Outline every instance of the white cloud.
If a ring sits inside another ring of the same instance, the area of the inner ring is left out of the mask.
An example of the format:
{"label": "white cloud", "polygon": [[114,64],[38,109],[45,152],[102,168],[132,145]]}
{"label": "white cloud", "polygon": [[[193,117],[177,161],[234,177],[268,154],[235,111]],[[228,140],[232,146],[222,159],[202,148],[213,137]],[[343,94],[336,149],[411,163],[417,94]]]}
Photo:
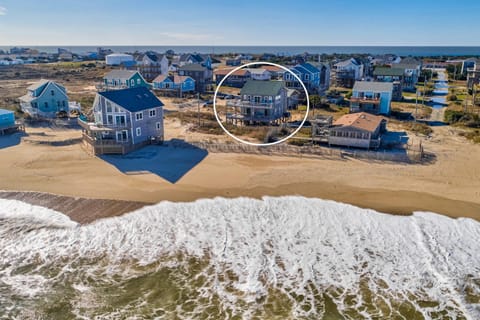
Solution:
{"label": "white cloud", "polygon": [[4,7],[0,6],[0,16],[5,15],[6,15],[7,9]]}

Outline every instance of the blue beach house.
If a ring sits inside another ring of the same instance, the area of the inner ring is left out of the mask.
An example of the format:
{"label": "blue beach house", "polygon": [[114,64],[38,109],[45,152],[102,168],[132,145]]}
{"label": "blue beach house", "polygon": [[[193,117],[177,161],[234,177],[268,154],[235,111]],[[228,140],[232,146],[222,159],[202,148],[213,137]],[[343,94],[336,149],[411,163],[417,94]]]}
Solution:
{"label": "blue beach house", "polygon": [[171,75],[160,75],[153,80],[153,88],[160,91],[175,91],[180,94],[188,92],[192,92],[195,91],[195,80],[189,76]]}
{"label": "blue beach house", "polygon": [[[310,94],[316,93],[320,93],[328,87],[328,83],[327,76],[329,76],[327,68],[322,66],[320,71],[320,69],[310,63],[302,63],[304,64],[299,64],[289,69],[299,77],[306,87]],[[287,87],[300,90],[303,88],[296,78],[289,72],[284,72],[283,78],[286,83]]]}
{"label": "blue beach house", "polygon": [[59,112],[69,112],[69,99],[65,87],[56,82],[48,80],[40,80],[27,88],[28,93],[25,95],[19,98],[22,111],[34,117],[55,118]]}
{"label": "blue beach house", "polygon": [[0,110],[0,129],[5,128],[13,127],[15,124],[15,119],[14,112],[9,110],[1,109]]}
{"label": "blue beach house", "polygon": [[386,115],[390,114],[391,103],[393,92],[393,83],[387,82],[356,81],[353,87],[352,97],[350,99],[350,110],[352,113],[359,112],[366,112],[374,114],[381,114]]}

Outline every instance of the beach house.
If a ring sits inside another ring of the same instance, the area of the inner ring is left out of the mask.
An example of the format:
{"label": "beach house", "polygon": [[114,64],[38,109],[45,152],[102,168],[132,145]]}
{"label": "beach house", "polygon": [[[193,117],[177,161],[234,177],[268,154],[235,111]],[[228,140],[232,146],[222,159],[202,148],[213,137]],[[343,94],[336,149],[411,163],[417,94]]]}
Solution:
{"label": "beach house", "polygon": [[109,91],[99,92],[96,95],[93,106],[93,121],[89,121],[83,117],[78,120],[83,129],[83,145],[87,150],[93,154],[124,154],[149,144],[162,142],[164,138],[163,113],[163,104],[151,91],[144,87],[135,87],[137,88],[122,89]]}
{"label": "beach house", "polygon": [[191,54],[181,54],[174,62],[180,66],[182,66],[190,64],[199,64],[209,69],[212,69],[212,60],[211,56],[207,54],[202,54],[195,53]]}
{"label": "beach house", "polygon": [[137,70],[147,81],[151,81],[159,75],[164,75],[168,74],[169,64],[168,57],[164,54],[160,54],[153,52],[148,52],[144,53],[136,54],[135,57],[136,65],[130,68]]}
{"label": "beach house", "polygon": [[362,111],[374,114],[381,114],[388,115],[390,111],[393,89],[393,83],[387,82],[356,81],[352,93],[350,100],[350,111],[353,113]]}
{"label": "beach house", "polygon": [[153,81],[153,89],[158,90],[164,92],[171,92],[176,94],[181,97],[184,93],[191,92],[195,91],[195,80],[188,76],[182,76],[176,74],[172,75],[160,75],[156,77]]}
{"label": "beach house", "polygon": [[[326,65],[321,64],[318,68],[310,63],[303,63],[295,66],[289,69],[299,77],[308,90],[309,94],[313,94],[315,93],[320,94],[325,92],[329,85],[329,70]],[[287,87],[297,89],[304,95],[303,88],[297,79],[289,72],[284,72],[283,78],[285,81]]]}
{"label": "beach house", "polygon": [[227,102],[227,106],[232,112],[227,114],[227,121],[231,122],[235,124],[241,123],[246,124],[267,124],[278,123],[288,118],[287,105],[287,89],[283,81],[270,81],[248,80],[240,91],[240,98]]}
{"label": "beach house", "polygon": [[54,118],[62,114],[68,114],[69,110],[69,99],[65,87],[56,82],[49,80],[41,80],[27,87],[27,94],[19,98],[21,110],[25,113],[33,117]]}
{"label": "beach house", "polygon": [[[228,76],[221,85],[239,88],[242,88],[249,79],[251,79],[251,73],[245,68],[243,69],[237,70]],[[218,69],[214,71],[216,85],[218,86],[223,79],[224,79],[227,74],[233,70],[232,68],[226,68],[222,69]]]}
{"label": "beach house", "polygon": [[415,87],[421,74],[422,66],[422,62],[414,58],[408,57],[403,59],[398,63],[392,64],[392,68],[400,68],[404,70],[404,80],[402,86],[403,90],[410,91],[415,91],[416,89]]}
{"label": "beach house", "polygon": [[18,130],[23,130],[24,128],[22,124],[16,122],[15,117],[15,115],[13,111],[4,109],[0,109],[0,135],[5,135],[3,134],[14,132]]}
{"label": "beach house", "polygon": [[405,83],[405,69],[398,67],[376,67],[373,73],[374,80],[378,82],[389,82],[393,84],[392,101],[401,101],[403,97],[402,94]]}
{"label": "beach house", "polygon": [[356,80],[361,80],[364,75],[364,65],[355,58],[351,58],[346,60],[335,63],[333,68],[334,72],[335,85],[338,87],[352,88]]}
{"label": "beach house", "polygon": [[130,70],[125,70],[113,70],[108,73],[103,77],[103,81],[101,89],[108,90],[123,89],[127,88],[144,87],[149,87],[149,85],[143,77],[138,71]]}
{"label": "beach house", "polygon": [[381,141],[381,134],[385,132],[387,120],[383,116],[378,116],[363,112],[359,112],[345,115],[333,122],[333,126],[329,127],[328,144],[331,145],[351,147],[373,149],[380,147]]}
{"label": "beach house", "polygon": [[181,76],[188,76],[195,80],[195,91],[202,93],[208,90],[213,80],[213,73],[211,69],[200,64],[187,64],[178,68],[178,74]]}

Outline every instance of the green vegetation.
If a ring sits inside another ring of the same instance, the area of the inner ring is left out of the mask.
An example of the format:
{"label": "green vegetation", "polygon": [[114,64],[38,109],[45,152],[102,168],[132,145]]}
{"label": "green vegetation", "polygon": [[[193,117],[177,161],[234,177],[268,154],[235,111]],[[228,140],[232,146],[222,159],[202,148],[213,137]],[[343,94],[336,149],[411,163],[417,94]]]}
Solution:
{"label": "green vegetation", "polygon": [[480,128],[480,117],[478,114],[468,113],[469,112],[450,110],[446,110],[445,113],[445,117],[444,121],[450,124],[462,125],[471,128]]}
{"label": "green vegetation", "polygon": [[403,123],[404,128],[407,130],[417,134],[421,134],[426,136],[430,135],[433,131],[431,127],[426,124],[422,123],[414,122]]}
{"label": "green vegetation", "polygon": [[449,79],[462,80],[466,80],[466,75],[461,73],[462,69],[462,64],[460,63],[458,64],[453,65],[451,64],[447,65],[446,69],[448,76]]}

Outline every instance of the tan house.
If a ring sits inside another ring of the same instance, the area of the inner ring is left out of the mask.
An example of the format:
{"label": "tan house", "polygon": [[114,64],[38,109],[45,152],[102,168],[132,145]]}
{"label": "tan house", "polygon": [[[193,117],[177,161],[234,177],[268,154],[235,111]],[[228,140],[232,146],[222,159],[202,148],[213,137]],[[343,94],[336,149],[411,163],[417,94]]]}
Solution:
{"label": "tan house", "polygon": [[373,115],[365,112],[361,112],[359,113],[347,114],[335,121],[329,129],[328,144],[332,145],[362,148],[370,149],[371,148],[375,149],[380,147],[381,138],[381,134],[386,131],[386,125],[387,121],[385,117]]}

